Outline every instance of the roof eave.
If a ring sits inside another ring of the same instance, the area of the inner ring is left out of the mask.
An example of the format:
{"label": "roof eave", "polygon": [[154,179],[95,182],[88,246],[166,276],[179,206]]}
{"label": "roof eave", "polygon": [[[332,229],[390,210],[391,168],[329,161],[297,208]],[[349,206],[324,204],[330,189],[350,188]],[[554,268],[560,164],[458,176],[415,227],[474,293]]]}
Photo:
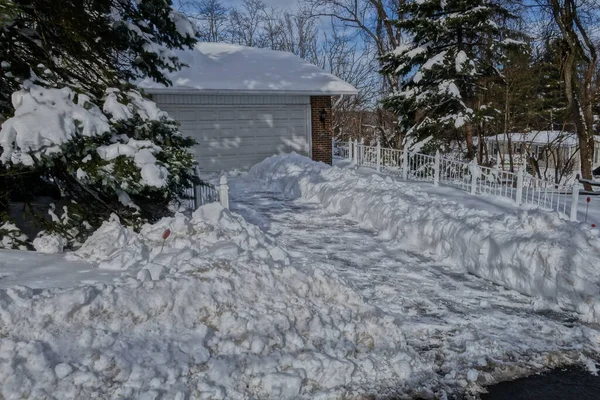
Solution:
{"label": "roof eave", "polygon": [[165,88],[149,88],[139,87],[149,94],[199,94],[222,95],[293,95],[316,96],[358,95],[358,90],[332,90],[328,91],[310,90],[276,90],[226,89],[204,89],[182,88],[175,88],[171,87]]}

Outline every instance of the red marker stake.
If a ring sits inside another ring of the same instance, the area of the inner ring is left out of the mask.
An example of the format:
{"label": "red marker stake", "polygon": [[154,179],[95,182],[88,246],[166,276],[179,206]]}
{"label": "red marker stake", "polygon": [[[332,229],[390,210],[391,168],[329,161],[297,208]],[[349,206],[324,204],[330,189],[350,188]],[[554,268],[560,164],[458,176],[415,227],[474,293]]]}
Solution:
{"label": "red marker stake", "polygon": [[163,241],[161,248],[161,253],[163,250],[166,239],[170,236],[171,231],[169,230],[171,229],[166,229],[163,233],[162,235]]}
{"label": "red marker stake", "polygon": [[591,200],[590,196],[589,198],[588,196],[586,199],[586,208],[585,221],[583,222],[587,222],[587,218],[588,212],[589,204]]}

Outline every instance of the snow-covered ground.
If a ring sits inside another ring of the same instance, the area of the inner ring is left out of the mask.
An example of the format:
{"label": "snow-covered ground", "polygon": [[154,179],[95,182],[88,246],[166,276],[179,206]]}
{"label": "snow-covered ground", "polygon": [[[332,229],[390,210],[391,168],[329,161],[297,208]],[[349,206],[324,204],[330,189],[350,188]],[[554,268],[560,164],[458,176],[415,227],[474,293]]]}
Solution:
{"label": "snow-covered ground", "polygon": [[[431,188],[373,176],[372,172],[327,167],[297,155],[270,158],[247,173],[230,177],[232,213],[215,204],[202,207],[191,218],[180,215],[146,226],[137,234],[112,221],[105,224],[76,254],[67,256],[0,251],[0,345],[0,397],[11,398],[277,398],[336,398],[372,394],[402,394],[443,398],[448,392],[478,392],[482,385],[563,363],[582,362],[592,371],[600,349],[597,300],[599,272],[592,270],[599,257],[597,232],[540,211],[515,211],[509,203],[465,199],[426,192]],[[165,229],[172,232],[162,246]],[[18,269],[31,268],[32,277]]]}

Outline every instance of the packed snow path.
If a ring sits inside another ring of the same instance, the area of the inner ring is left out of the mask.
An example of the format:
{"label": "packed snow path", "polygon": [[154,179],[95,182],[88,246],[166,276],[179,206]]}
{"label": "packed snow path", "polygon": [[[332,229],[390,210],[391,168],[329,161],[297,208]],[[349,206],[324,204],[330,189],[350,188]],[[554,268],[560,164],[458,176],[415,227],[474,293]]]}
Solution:
{"label": "packed snow path", "polygon": [[[417,254],[392,242],[350,220],[324,210],[320,204],[299,199],[286,198],[281,192],[247,176],[232,178],[232,209],[273,236],[296,258],[295,263],[309,269],[316,267],[327,269],[341,276],[371,304],[394,316],[406,336],[407,343],[425,359],[435,365],[434,370],[445,380],[451,380],[458,371],[469,380],[477,381],[481,384],[529,373],[533,370],[566,362],[590,362],[583,354],[592,355],[596,354],[599,335],[596,326],[578,323],[576,314],[562,311],[544,302],[504,288],[467,273],[463,269],[435,261],[425,254]],[[485,370],[493,373],[483,377],[477,371]]]}

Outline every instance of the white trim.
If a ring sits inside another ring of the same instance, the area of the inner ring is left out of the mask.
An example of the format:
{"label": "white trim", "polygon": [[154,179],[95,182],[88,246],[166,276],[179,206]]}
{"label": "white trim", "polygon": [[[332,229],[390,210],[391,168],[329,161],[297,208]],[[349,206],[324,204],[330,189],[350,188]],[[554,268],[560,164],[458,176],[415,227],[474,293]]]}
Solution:
{"label": "white trim", "polygon": [[262,95],[248,94],[242,95],[224,94],[220,95],[212,94],[178,94],[156,93],[152,95],[153,101],[158,104],[194,105],[296,105],[301,104],[306,105],[310,105],[310,96],[304,95]]}
{"label": "white trim", "polygon": [[304,91],[292,90],[294,91],[278,90],[231,90],[209,89],[177,88],[172,87],[166,88],[146,88],[137,86],[148,94],[198,94],[221,95],[294,95],[317,96],[357,95],[358,91],[316,91],[310,90]]}

